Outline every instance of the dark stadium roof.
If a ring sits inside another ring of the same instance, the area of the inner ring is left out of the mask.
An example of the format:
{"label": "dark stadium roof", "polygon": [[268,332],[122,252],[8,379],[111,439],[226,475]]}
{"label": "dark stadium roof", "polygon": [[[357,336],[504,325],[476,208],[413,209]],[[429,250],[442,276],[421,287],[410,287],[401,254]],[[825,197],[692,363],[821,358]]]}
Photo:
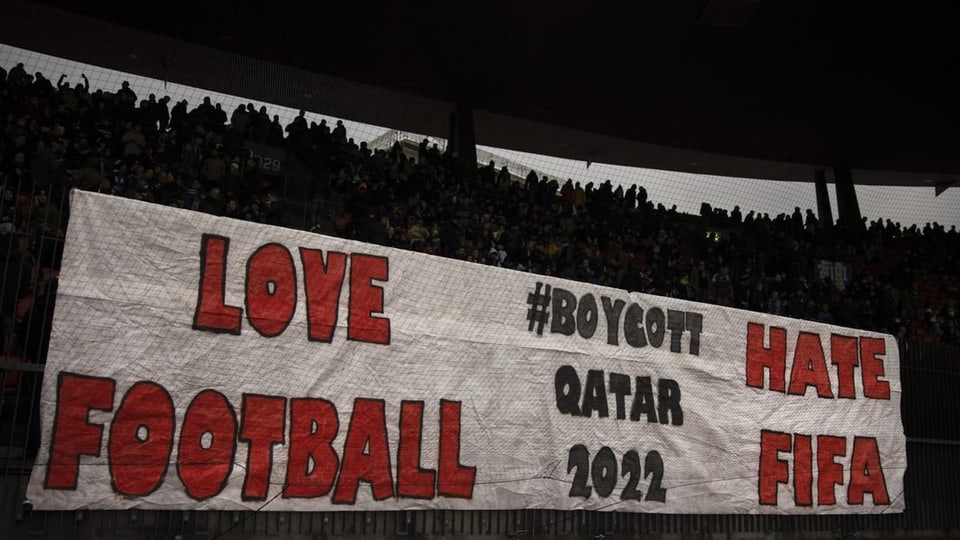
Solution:
{"label": "dark stadium roof", "polygon": [[445,135],[452,103],[473,105],[479,143],[585,160],[711,173],[809,181],[815,169],[849,162],[857,183],[947,186],[960,179],[960,89],[955,60],[960,4],[819,0],[762,0],[638,1],[619,3],[530,1],[505,3],[475,2],[297,2],[282,6],[274,2],[33,2],[5,0],[0,7],[0,42],[131,72],[416,132]]}

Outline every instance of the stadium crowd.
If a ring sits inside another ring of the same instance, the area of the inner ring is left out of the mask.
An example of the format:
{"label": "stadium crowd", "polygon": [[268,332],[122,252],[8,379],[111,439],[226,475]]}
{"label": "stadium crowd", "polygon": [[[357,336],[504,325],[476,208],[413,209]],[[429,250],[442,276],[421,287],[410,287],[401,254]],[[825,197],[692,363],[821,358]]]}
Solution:
{"label": "stadium crowd", "polygon": [[[2,309],[6,337],[17,327],[49,328],[50,309],[38,309],[39,299],[54,297],[58,241],[65,233],[67,189],[91,190],[233,218],[289,226],[282,184],[266,175],[245,147],[248,142],[284,146],[313,171],[306,227],[357,240],[627,289],[885,332],[913,341],[957,343],[960,276],[960,232],[934,224],[906,227],[888,221],[822,224],[811,211],[776,216],[703,206],[699,216],[684,215],[648,199],[645,188],[587,184],[530,174],[523,180],[492,163],[477,168],[475,175],[462,175],[454,157],[423,141],[416,149],[397,143],[390,149],[374,150],[349,138],[343,123],[308,122],[303,112],[288,125],[251,104],[227,112],[208,98],[193,108],[185,100],[171,104],[169,97],[137,96],[127,83],[116,89],[91,89],[86,78],[72,85],[62,78],[55,82],[18,64],[7,72],[0,68],[0,229],[4,270]],[[41,337],[22,330],[13,344],[25,351]]]}

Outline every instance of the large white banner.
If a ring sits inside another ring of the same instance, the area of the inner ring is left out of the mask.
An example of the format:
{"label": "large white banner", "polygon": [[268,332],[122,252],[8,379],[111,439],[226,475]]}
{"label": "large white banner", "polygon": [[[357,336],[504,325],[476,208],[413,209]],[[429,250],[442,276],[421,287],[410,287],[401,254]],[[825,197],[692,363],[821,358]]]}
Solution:
{"label": "large white banner", "polygon": [[42,399],[42,443],[29,485],[28,498],[41,509],[101,508],[322,510],[475,509],[571,509],[679,513],[877,513],[902,511],[906,445],[900,418],[899,350],[890,336],[636,293],[451,260],[77,191],[74,196]]}

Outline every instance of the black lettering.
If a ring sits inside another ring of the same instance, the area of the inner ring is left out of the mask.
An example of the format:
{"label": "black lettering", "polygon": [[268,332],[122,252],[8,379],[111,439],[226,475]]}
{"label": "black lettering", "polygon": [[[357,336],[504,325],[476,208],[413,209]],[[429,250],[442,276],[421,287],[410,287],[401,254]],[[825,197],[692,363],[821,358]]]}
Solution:
{"label": "black lettering", "polygon": [[646,472],[643,478],[652,477],[645,500],[664,503],[666,499],[666,488],[661,487],[662,481],[664,474],[664,464],[658,451],[650,451],[645,458],[645,466]]}
{"label": "black lettering", "polygon": [[665,333],[665,316],[661,308],[655,307],[647,310],[646,319],[646,329],[650,345],[658,349],[662,345]]}
{"label": "black lettering", "polygon": [[593,412],[597,410],[599,418],[604,418],[609,416],[606,394],[604,384],[603,370],[589,370],[586,381],[581,413],[585,417],[591,417]]}
{"label": "black lettering", "polygon": [[699,356],[700,337],[702,332],[703,316],[701,313],[695,312],[686,312],[686,328],[690,333],[689,353],[695,356]]}
{"label": "black lettering", "polygon": [[620,496],[621,500],[640,500],[643,495],[642,491],[637,489],[641,474],[640,458],[636,450],[630,450],[624,454],[622,461],[621,476],[629,476],[627,484],[622,491]]}
{"label": "black lettering", "polygon": [[681,344],[681,339],[684,331],[685,313],[686,312],[668,309],[667,314],[667,327],[670,331],[670,351],[674,353],[680,353],[682,349]]}
{"label": "black lettering", "polygon": [[556,399],[558,410],[563,414],[569,414],[575,416],[580,415],[579,402],[581,390],[581,386],[577,372],[572,366],[564,365],[559,368],[555,375],[555,385]]}
{"label": "black lettering", "polygon": [[616,411],[617,419],[621,420],[625,419],[625,396],[631,395],[630,381],[630,377],[626,375],[618,373],[611,373],[609,377],[609,386],[610,390],[616,397]]}
{"label": "black lettering", "polygon": [[677,382],[671,379],[660,379],[658,382],[658,414],[660,418],[660,423],[665,424],[669,424],[672,417],[672,425],[680,426],[683,425],[683,412],[680,404],[681,394],[679,386]]}
{"label": "black lettering", "polygon": [[578,332],[582,338],[588,339],[592,337],[596,330],[598,322],[598,310],[595,297],[591,294],[586,294],[580,299],[577,311],[577,318],[576,323]]}
{"label": "black lettering", "polygon": [[570,336],[576,331],[576,322],[574,318],[574,313],[577,303],[576,297],[569,291],[555,286],[552,291],[552,305],[551,332]]}
{"label": "black lettering", "polygon": [[587,484],[589,463],[589,452],[585,446],[581,444],[577,444],[570,449],[568,456],[567,473],[569,474],[572,470],[576,469],[568,496],[571,497],[579,497],[587,499],[591,496],[592,488]]}
{"label": "black lettering", "polygon": [[620,316],[625,305],[625,301],[618,299],[613,304],[608,296],[601,296],[601,302],[607,323],[607,343],[611,345],[619,345],[619,322]]}
{"label": "black lettering", "polygon": [[608,447],[604,446],[598,452],[594,458],[591,470],[591,474],[594,488],[598,496],[604,498],[609,496],[613,491],[616,485],[617,479],[617,461],[614,452]]}
{"label": "black lettering", "polygon": [[637,303],[631,303],[624,314],[624,335],[627,342],[630,346],[638,348],[647,346],[647,341],[642,324],[643,322],[643,310]]}
{"label": "black lettering", "polygon": [[630,420],[639,422],[641,414],[647,414],[647,422],[654,423],[658,422],[655,402],[652,389],[651,377],[636,377],[636,389],[630,415]]}

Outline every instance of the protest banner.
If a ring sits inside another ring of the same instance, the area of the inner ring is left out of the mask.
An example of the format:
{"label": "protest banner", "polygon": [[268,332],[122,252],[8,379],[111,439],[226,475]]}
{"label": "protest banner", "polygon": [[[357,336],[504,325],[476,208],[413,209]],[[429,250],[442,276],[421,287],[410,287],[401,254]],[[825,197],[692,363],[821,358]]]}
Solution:
{"label": "protest banner", "polygon": [[221,510],[577,509],[669,513],[901,513],[905,456],[897,344],[891,336],[591,285],[75,191],[42,394],[42,440],[27,494],[41,509],[130,508]]}

